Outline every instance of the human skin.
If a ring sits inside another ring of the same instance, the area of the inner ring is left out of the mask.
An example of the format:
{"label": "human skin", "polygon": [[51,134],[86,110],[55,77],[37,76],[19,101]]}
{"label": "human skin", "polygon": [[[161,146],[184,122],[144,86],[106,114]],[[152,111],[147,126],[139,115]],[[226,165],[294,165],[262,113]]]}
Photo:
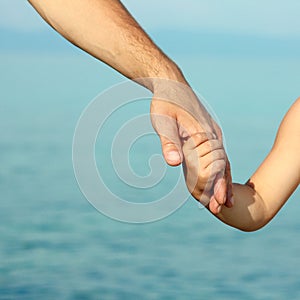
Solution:
{"label": "human skin", "polygon": [[[229,225],[244,231],[254,231],[259,229],[266,225],[277,213],[296,189],[300,183],[300,98],[298,98],[288,111],[281,123],[273,146],[269,154],[250,178],[246,184],[233,184],[233,192],[234,206],[229,209],[224,206],[212,207],[211,205],[207,208],[219,211],[215,214],[220,220]],[[190,138],[193,139],[192,147],[184,147],[186,168],[189,172],[190,177],[196,176],[201,183],[201,179],[198,172],[199,164],[205,165],[203,161],[209,162],[208,166],[218,161],[218,157],[224,155],[221,149],[219,155],[216,151],[220,148],[205,144],[213,142],[200,135],[195,135]],[[201,194],[193,193],[193,196],[197,199],[201,198]],[[203,155],[203,150],[206,146],[208,154]],[[203,191],[203,186],[200,185]]]}
{"label": "human skin", "polygon": [[[144,86],[154,94],[151,103],[151,118],[153,126],[160,138],[164,158],[169,165],[174,166],[181,164],[183,159],[182,146],[183,139],[197,132],[206,132],[213,133],[222,143],[222,134],[219,127],[206,110],[190,87],[179,67],[158,48],[125,8],[119,0],[29,0],[29,2],[44,19],[48,23],[58,32],[72,43],[113,68],[128,78]],[[224,204],[230,207],[231,188],[230,171],[228,160],[225,155],[223,167],[214,179],[214,185],[219,188],[213,191],[212,200],[212,212],[215,212],[213,208]]]}

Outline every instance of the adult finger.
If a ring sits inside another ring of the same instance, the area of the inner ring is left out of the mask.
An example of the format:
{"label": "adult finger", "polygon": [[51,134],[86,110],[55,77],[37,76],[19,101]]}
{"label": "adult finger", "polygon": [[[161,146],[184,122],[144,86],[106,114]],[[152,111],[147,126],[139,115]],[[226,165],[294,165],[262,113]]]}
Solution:
{"label": "adult finger", "polygon": [[234,204],[233,194],[232,187],[232,182],[231,169],[229,160],[227,159],[226,167],[225,171],[225,175],[227,186],[227,199],[225,205],[228,207],[232,207]]}
{"label": "adult finger", "polygon": [[221,205],[224,205],[230,208],[231,207],[233,206],[232,182],[232,181],[230,169],[230,164],[228,160],[229,159],[226,159],[225,174],[219,173],[217,176],[215,180],[214,193],[214,197],[217,202]]}
{"label": "adult finger", "polygon": [[209,203],[208,207],[211,212],[216,215],[216,214],[220,213],[221,209],[221,207],[222,207],[214,197],[215,196],[212,196]]}
{"label": "adult finger", "polygon": [[163,155],[166,162],[171,166],[176,166],[182,163],[183,157],[180,137],[177,123],[175,106],[165,101],[163,101],[153,98],[151,104],[151,121],[153,127],[157,133],[160,139]]}
{"label": "adult finger", "polygon": [[160,138],[162,149],[163,155],[164,157],[166,162],[171,166],[176,166],[182,163],[182,157],[183,157],[180,145],[180,141],[178,137],[178,141],[174,141],[174,137],[172,142],[171,140],[170,140],[166,137],[162,135],[158,134]]}
{"label": "adult finger", "polygon": [[214,192],[214,198],[218,203],[219,205],[223,205],[226,203],[227,197],[227,186],[226,181],[224,177],[224,172],[219,172],[221,173],[218,173],[215,179]]}

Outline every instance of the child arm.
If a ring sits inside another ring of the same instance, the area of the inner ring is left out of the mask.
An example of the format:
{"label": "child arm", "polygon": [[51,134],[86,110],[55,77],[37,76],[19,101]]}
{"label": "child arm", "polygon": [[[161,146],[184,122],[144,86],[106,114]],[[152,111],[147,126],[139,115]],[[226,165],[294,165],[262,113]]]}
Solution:
{"label": "child arm", "polygon": [[229,225],[245,231],[251,231],[259,229],[268,223],[276,214],[285,203],[300,183],[300,97],[292,106],[284,118],[280,126],[273,146],[269,154],[260,166],[245,185],[233,184],[233,193],[235,203],[233,207],[229,209],[223,206],[220,213],[216,215],[220,220]]}

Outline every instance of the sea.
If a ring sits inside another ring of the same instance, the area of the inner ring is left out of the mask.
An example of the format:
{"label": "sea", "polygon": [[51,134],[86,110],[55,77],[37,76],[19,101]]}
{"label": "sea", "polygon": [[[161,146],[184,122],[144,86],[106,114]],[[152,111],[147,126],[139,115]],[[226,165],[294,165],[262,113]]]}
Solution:
{"label": "sea", "polygon": [[[78,50],[67,52],[22,52],[4,51],[0,56],[0,288],[0,299],[240,299],[300,299],[300,227],[299,188],[291,197],[274,219],[259,231],[246,233],[223,224],[191,198],[184,199],[177,209],[173,209],[157,218],[145,215],[145,222],[132,222],[121,214],[108,213],[96,208],[75,175],[73,164],[73,139],[79,121],[93,99],[102,99],[103,93],[116,89],[124,83],[134,85],[108,67]],[[178,63],[191,85],[199,94],[222,128],[234,182],[245,183],[271,149],[281,118],[299,95],[300,69],[299,57],[270,54],[237,55],[209,53],[194,53],[174,53],[172,58]],[[127,140],[126,126],[134,119],[144,115],[143,122],[149,122],[149,103],[149,94],[140,101],[134,101],[110,109],[106,98],[99,112],[99,121],[105,121],[95,138],[94,159],[103,182],[98,196],[103,203],[117,197],[128,203],[151,203],[171,194],[182,172],[181,167],[168,167],[162,160],[159,139],[145,124],[146,132],[137,130],[136,137],[128,133],[129,149],[119,146],[115,137],[121,135],[123,142]],[[175,191],[169,199],[170,203],[182,195]],[[145,183],[142,179],[135,184],[134,178],[148,178],[153,178]],[[121,163],[115,165],[114,157]]]}

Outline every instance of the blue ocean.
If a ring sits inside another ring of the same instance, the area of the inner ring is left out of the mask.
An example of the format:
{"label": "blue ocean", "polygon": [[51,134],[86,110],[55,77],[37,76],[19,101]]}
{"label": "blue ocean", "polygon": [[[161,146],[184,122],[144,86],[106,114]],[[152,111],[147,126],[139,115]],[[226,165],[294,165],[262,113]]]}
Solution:
{"label": "blue ocean", "polygon": [[[61,51],[2,51],[0,57],[0,80],[1,84],[0,119],[1,128],[0,157],[0,299],[275,299],[300,299],[300,248],[299,191],[298,189],[272,222],[258,232],[245,233],[224,225],[190,198],[176,211],[161,220],[144,224],[132,224],[115,220],[97,211],[82,194],[74,174],[72,162],[72,141],[77,122],[85,107],[100,93],[125,80],[114,71],[74,48]],[[176,52],[171,44],[162,35],[159,42],[180,66],[194,89],[200,93],[213,111],[222,127],[235,182],[245,182],[270,150],[282,117],[299,94],[299,55],[286,55],[257,43],[255,54],[245,46],[241,46],[245,51],[238,55],[233,50],[198,52]],[[123,108],[111,116],[96,145],[95,157],[99,164],[99,171],[105,178],[110,189],[127,200],[148,202],[172,190],[173,178],[181,173],[181,168],[163,167],[169,179],[160,181],[153,189],[141,189],[120,183],[120,178],[115,176],[109,149],[112,138],[123,124],[134,117],[149,112],[149,101],[145,100]],[[137,141],[130,151],[128,160],[134,172],[143,177],[149,173],[149,156],[160,153],[159,139],[154,135],[148,135]]]}

